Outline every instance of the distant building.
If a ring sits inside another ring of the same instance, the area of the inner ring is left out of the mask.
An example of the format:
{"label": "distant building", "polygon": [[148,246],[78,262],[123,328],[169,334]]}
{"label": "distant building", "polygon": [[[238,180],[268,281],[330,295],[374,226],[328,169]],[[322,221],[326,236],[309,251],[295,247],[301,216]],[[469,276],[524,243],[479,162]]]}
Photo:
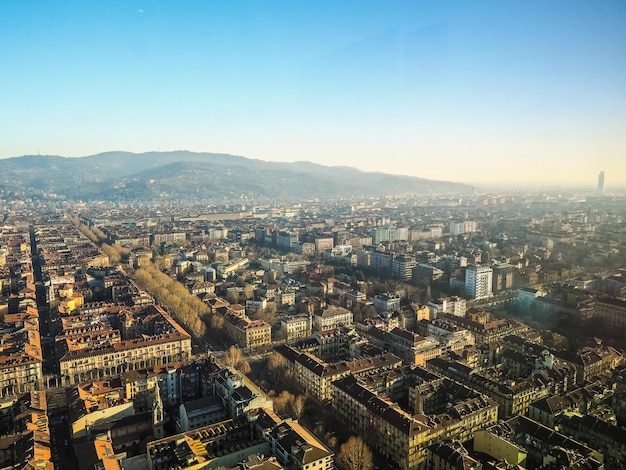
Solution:
{"label": "distant building", "polygon": [[399,255],[401,256],[394,257],[391,261],[391,276],[398,279],[407,280],[411,279],[413,274],[413,270],[416,266],[416,262],[415,257],[408,255]]}
{"label": "distant building", "polygon": [[449,228],[451,235],[458,235],[466,233],[472,233],[477,231],[477,223],[474,221],[469,221],[458,221],[450,222]]}
{"label": "distant building", "polygon": [[603,194],[604,192],[604,182],[605,172],[603,171],[601,171],[598,176],[597,190],[598,194]]}

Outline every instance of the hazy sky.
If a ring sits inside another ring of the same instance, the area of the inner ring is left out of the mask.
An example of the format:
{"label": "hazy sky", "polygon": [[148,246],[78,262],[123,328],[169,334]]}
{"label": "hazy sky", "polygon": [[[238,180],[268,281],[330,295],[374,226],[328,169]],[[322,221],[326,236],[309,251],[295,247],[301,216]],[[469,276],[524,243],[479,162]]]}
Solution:
{"label": "hazy sky", "polygon": [[39,153],[79,157],[110,150],[144,151],[182,149],[233,154],[273,161],[311,160],[322,164],[355,166],[362,169],[465,182],[595,183],[598,172],[605,169],[607,186],[626,183],[626,1],[493,1],[295,0],[287,1],[135,0],[64,1],[1,0],[0,5],[0,157]]}

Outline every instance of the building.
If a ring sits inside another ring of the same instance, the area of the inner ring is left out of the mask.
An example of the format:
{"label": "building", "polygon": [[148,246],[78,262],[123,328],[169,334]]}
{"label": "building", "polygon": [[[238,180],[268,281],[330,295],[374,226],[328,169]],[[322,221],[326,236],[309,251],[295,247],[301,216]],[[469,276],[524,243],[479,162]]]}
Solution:
{"label": "building", "polygon": [[391,276],[394,278],[404,280],[410,280],[413,275],[413,270],[416,265],[416,260],[414,256],[406,255],[398,255],[400,256],[393,257],[391,261]]}
{"label": "building", "polygon": [[452,379],[488,396],[499,405],[498,415],[503,418],[527,414],[530,404],[536,400],[548,396],[551,390],[550,384],[536,376],[513,380],[500,376],[491,376],[476,370],[457,361],[446,360],[440,357],[427,362],[428,369]]}
{"label": "building", "polygon": [[454,315],[460,317],[465,317],[467,310],[467,304],[465,299],[457,296],[450,297],[442,297],[434,300],[430,300],[427,305],[430,310],[430,318],[436,318],[444,313]]}
{"label": "building", "polygon": [[231,467],[255,454],[269,454],[271,450],[269,443],[256,433],[251,423],[244,417],[224,421],[205,427],[150,442],[147,445],[147,461],[149,470],[166,470],[175,468],[184,469]]}
{"label": "building", "polygon": [[505,263],[500,263],[492,266],[493,271],[492,286],[492,292],[495,293],[505,290],[513,289],[514,279],[514,275],[515,267],[509,264]]}
{"label": "building", "polygon": [[334,455],[333,452],[308,430],[296,421],[285,420],[274,427],[269,433],[264,435],[270,444],[272,453],[285,468],[296,470],[307,470],[311,469],[320,470],[333,470]]}
{"label": "building", "polygon": [[400,357],[407,364],[424,366],[428,360],[438,357],[442,354],[442,349],[440,343],[434,338],[427,338],[419,335],[411,331],[400,328],[395,328],[385,335],[385,346],[393,353]]}
{"label": "building", "polygon": [[[64,332],[56,337],[55,350],[59,363],[61,378],[64,386],[119,374],[128,370],[143,369],[178,361],[185,362],[191,355],[191,336],[160,307],[155,305],[148,305],[125,309],[121,312],[113,312],[101,314],[85,314],[63,318]],[[109,315],[120,316],[121,332],[111,328]]]}
{"label": "building", "polygon": [[306,314],[299,314],[295,315],[292,315],[281,318],[281,327],[286,333],[286,337],[287,341],[292,341],[305,338],[311,335],[312,331],[312,319],[310,315]]}
{"label": "building", "polygon": [[315,247],[315,253],[320,254],[326,251],[332,250],[334,246],[334,238],[331,236],[318,236],[320,237],[315,237],[314,241]]}
{"label": "building", "polygon": [[492,294],[493,272],[492,267],[481,265],[472,265],[467,268],[465,280],[465,294],[470,297],[476,299],[489,298]]}
{"label": "building", "polygon": [[605,175],[605,171],[600,171],[599,175],[598,176],[597,189],[597,193],[600,194],[604,194]]}
{"label": "building", "polygon": [[319,313],[316,313],[313,317],[313,325],[315,330],[327,330],[346,325],[352,325],[353,321],[353,313],[349,310],[341,307],[331,306]]}
{"label": "building", "polygon": [[603,332],[612,336],[621,337],[626,336],[626,299],[607,297],[601,297],[596,300],[593,317],[597,322]]}
{"label": "building", "polygon": [[474,221],[464,220],[466,221],[456,221],[450,222],[449,228],[450,234],[454,236],[459,235],[466,233],[473,233],[477,231],[477,223]]}
{"label": "building", "polygon": [[430,445],[426,450],[425,470],[482,470],[482,464],[470,456],[468,450],[458,441],[452,439]]}
{"label": "building", "polygon": [[0,350],[0,396],[5,397],[10,397],[18,393],[24,393],[35,390],[39,390],[43,386],[42,355],[41,339],[39,332],[39,316],[36,308],[28,306],[25,311],[17,313],[8,313],[4,315],[3,320],[4,333]]}
{"label": "building", "polygon": [[[384,457],[393,462],[394,468],[409,470],[419,469],[426,460],[426,449],[433,444],[448,439],[468,440],[478,430],[497,421],[497,404],[484,396],[464,386],[430,373],[418,367],[413,367],[394,380],[394,402],[377,392],[371,381],[366,384],[353,375],[334,381],[332,407],[338,418],[350,428],[352,432],[363,437],[368,444]],[[399,405],[399,401],[406,401],[408,405],[405,410]]]}
{"label": "building", "polygon": [[204,398],[198,399],[191,402],[183,403],[179,405],[179,412],[177,426],[179,432],[185,432],[219,422],[228,419],[228,412],[224,406],[222,400],[219,396],[211,396]]}
{"label": "building", "polygon": [[418,282],[426,280],[430,283],[435,281],[442,277],[445,273],[440,269],[434,266],[427,264],[422,263],[417,265],[413,268],[412,279]]}
{"label": "building", "polygon": [[229,337],[242,348],[256,348],[271,344],[271,325],[264,321],[260,320],[251,320],[248,318],[228,313],[224,315],[224,330]]}
{"label": "building", "polygon": [[253,410],[257,410],[262,408],[273,409],[273,402],[257,387],[244,376],[229,368],[222,368],[210,379],[210,386],[212,394],[220,397],[230,417],[235,418],[241,417]]}
{"label": "building", "polygon": [[399,296],[388,293],[385,293],[374,296],[373,300],[374,306],[379,313],[399,309],[401,300]]}
{"label": "building", "polygon": [[333,390],[331,386],[332,382],[346,376],[351,375],[357,376],[378,371],[396,368],[401,366],[402,362],[400,358],[389,353],[378,356],[364,358],[359,360],[328,363],[308,352],[301,352],[287,345],[280,345],[273,350],[285,358],[287,370],[292,371],[294,379],[300,389],[320,402],[329,402],[332,398]]}
{"label": "building", "polygon": [[109,399],[102,399],[98,400],[84,386],[77,386],[66,389],[66,397],[68,405],[68,420],[73,440],[78,440],[87,436],[90,432],[90,428],[95,425],[107,422],[111,422],[134,414],[134,406],[132,401],[122,400],[113,398]]}

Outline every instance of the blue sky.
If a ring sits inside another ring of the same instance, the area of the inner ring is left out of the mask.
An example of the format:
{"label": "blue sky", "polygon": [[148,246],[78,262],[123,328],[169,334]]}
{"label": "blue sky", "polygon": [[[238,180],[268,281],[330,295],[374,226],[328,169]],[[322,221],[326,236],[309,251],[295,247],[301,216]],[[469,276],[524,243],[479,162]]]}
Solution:
{"label": "blue sky", "polygon": [[321,0],[311,1],[233,0],[59,1],[3,0],[0,4],[0,129],[0,158],[34,153],[81,156],[112,150],[142,151],[179,149],[229,153],[273,161],[311,160],[322,164],[356,166],[360,169],[474,183],[594,184],[598,171],[606,171],[606,185],[626,184],[626,1],[414,1]]}

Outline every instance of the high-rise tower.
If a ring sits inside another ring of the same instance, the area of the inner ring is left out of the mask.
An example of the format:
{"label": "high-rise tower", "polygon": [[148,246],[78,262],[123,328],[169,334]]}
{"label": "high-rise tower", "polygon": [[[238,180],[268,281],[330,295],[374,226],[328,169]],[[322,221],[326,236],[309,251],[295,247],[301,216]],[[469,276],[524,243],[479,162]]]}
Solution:
{"label": "high-rise tower", "polygon": [[465,292],[469,297],[477,299],[486,298],[492,296],[492,289],[493,271],[491,267],[483,265],[476,266],[474,265],[468,267],[466,271],[465,286]]}
{"label": "high-rise tower", "polygon": [[601,171],[598,176],[597,191],[599,194],[603,194],[604,192],[604,178],[605,172],[603,171]]}

